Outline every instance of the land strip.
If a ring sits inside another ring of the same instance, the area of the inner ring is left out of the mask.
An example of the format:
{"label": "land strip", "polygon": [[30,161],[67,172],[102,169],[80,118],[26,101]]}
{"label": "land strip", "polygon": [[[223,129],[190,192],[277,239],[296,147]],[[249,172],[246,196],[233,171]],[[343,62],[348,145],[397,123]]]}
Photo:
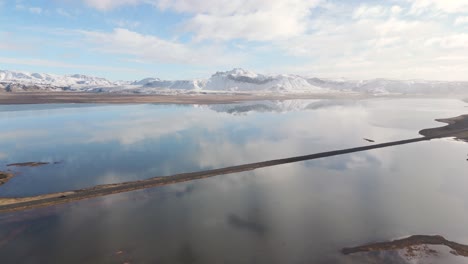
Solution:
{"label": "land strip", "polygon": [[16,93],[0,93],[0,104],[37,104],[60,103],[96,103],[119,104],[148,103],[185,104],[212,104],[235,103],[245,101],[274,100],[305,99],[331,99],[344,98],[357,99],[369,97],[361,94],[349,93],[299,94],[244,94],[240,93],[236,94],[188,94],[166,95],[140,94],[95,93],[73,92],[18,92]]}
{"label": "land strip", "polygon": [[51,164],[48,162],[24,162],[20,163],[15,163],[5,165],[8,167],[14,166],[15,167],[36,167]]}

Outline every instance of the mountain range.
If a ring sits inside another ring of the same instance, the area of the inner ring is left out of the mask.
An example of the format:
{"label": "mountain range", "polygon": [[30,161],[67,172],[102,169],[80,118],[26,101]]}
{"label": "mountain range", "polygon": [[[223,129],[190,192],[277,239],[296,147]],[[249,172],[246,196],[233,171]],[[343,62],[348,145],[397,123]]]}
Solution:
{"label": "mountain range", "polygon": [[147,78],[136,81],[110,81],[104,78],[89,76],[80,74],[66,75],[59,75],[0,70],[0,92],[37,91],[69,91],[92,92],[128,93],[162,94],[187,93],[311,93],[333,93],[340,92],[373,94],[377,95],[388,94],[416,94],[431,95],[468,94],[468,82],[460,81],[391,80],[387,79],[356,80],[313,78],[296,75],[265,75],[242,69],[236,68],[229,71],[217,72],[207,79],[179,80],[162,80],[158,78]]}

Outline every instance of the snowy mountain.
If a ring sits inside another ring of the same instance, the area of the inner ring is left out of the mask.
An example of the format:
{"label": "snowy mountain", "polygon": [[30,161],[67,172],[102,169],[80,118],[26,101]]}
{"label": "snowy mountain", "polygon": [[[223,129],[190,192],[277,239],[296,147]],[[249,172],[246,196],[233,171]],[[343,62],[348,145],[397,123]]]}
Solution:
{"label": "snowy mountain", "polygon": [[144,86],[144,87],[149,88],[149,87],[154,88],[166,88],[170,89],[189,90],[200,90],[204,89],[205,85],[205,81],[203,80],[178,80],[174,81],[160,80],[154,80],[156,81],[147,82]]}
{"label": "snowy mountain", "polygon": [[215,73],[209,79],[179,80],[163,80],[151,77],[136,81],[112,81],[102,78],[78,74],[62,76],[58,75],[0,70],[0,92],[31,91],[68,91],[153,94],[204,93],[310,93],[318,94],[329,93],[359,93],[375,95],[394,94],[409,94],[438,95],[459,94],[468,95],[468,82],[427,81],[421,80],[391,80],[383,79],[361,80],[332,79],[310,78],[294,75],[267,75],[259,74],[238,68],[228,71]]}
{"label": "snowy mountain", "polygon": [[291,75],[265,76],[267,75],[258,74],[238,68],[225,72],[218,72],[211,76],[206,83],[205,90],[222,91],[239,91],[243,92],[264,91],[287,92],[306,92],[319,93],[330,92],[329,89],[316,86],[310,83],[304,78],[299,76]]}
{"label": "snowy mountain", "polygon": [[62,75],[64,76],[57,75],[38,73],[16,72],[12,71],[0,70],[0,82],[14,82],[24,84],[40,85],[44,86],[48,85],[60,87],[75,86],[111,86],[116,84],[104,78],[95,77],[84,75],[77,74],[71,75]]}

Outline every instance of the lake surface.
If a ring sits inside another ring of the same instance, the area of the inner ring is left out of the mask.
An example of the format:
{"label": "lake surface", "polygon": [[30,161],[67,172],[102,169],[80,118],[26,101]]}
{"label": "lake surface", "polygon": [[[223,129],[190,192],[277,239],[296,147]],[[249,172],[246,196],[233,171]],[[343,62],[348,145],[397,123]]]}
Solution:
{"label": "lake surface", "polygon": [[[0,263],[373,263],[377,262],[406,263],[398,254],[360,254],[344,256],[339,252],[340,248],[416,234],[439,234],[450,240],[468,245],[468,144],[450,139],[435,140],[279,166],[77,202],[66,205],[15,213],[0,214]],[[222,105],[95,105],[91,104],[11,105],[0,106],[0,170],[6,170],[9,163],[35,161],[61,163],[29,168],[11,168],[19,174],[0,188],[0,197],[27,196],[83,188],[92,186],[202,170],[371,144],[362,138],[374,139],[376,143],[418,137],[418,130],[445,125],[434,120],[468,113],[467,103],[453,99],[372,99],[368,100],[302,100],[253,102]],[[444,256],[433,258],[434,263],[445,263]],[[456,257],[456,261],[467,263],[468,258]]]}

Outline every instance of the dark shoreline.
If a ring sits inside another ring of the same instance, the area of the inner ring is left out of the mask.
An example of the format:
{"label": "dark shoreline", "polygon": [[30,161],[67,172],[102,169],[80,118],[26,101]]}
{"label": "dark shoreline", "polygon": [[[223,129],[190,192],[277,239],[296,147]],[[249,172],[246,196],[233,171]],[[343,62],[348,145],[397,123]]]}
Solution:
{"label": "dark shoreline", "polygon": [[387,242],[383,242],[373,243],[355,247],[348,248],[344,248],[340,251],[345,255],[363,252],[368,252],[383,251],[404,249],[409,248],[413,246],[424,245],[444,245],[452,249],[451,254],[458,255],[468,257],[468,245],[465,245],[450,241],[441,236],[437,235],[414,235],[409,237],[401,239],[391,241]]}

